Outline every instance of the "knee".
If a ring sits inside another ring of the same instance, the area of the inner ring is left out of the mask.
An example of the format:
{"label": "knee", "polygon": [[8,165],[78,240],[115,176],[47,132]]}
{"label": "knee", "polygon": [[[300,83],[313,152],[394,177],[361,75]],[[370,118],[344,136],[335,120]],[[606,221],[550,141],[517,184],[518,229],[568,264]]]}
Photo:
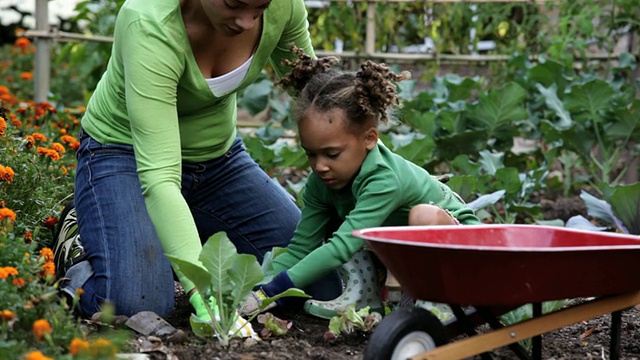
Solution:
{"label": "knee", "polygon": [[409,225],[452,225],[456,224],[455,218],[445,210],[437,206],[428,204],[419,204],[412,208],[409,213]]}

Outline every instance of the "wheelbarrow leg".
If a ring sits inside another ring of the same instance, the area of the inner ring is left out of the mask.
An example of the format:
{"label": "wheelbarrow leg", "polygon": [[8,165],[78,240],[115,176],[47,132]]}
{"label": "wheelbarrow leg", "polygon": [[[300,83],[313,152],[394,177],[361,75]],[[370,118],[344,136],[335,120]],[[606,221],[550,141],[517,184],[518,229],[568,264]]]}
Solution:
{"label": "wheelbarrow leg", "polygon": [[621,320],[622,310],[611,312],[611,318],[610,341],[610,347],[609,360],[618,360],[620,356],[620,351],[621,329]]}
{"label": "wheelbarrow leg", "polygon": [[[542,338],[540,334],[536,336],[532,337],[532,350],[531,355],[533,359],[538,360],[542,359]],[[532,314],[533,318],[542,316],[542,303],[538,302],[532,304]]]}

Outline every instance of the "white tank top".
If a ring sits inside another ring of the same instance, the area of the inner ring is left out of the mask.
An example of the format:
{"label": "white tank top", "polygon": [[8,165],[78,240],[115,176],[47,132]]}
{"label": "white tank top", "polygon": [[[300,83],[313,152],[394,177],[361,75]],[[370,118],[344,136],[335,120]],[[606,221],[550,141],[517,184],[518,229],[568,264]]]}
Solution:
{"label": "white tank top", "polygon": [[223,96],[228,93],[239,85],[245,77],[251,64],[253,58],[252,54],[244,63],[235,69],[227,73],[213,78],[209,78],[205,79],[213,94],[217,97]]}

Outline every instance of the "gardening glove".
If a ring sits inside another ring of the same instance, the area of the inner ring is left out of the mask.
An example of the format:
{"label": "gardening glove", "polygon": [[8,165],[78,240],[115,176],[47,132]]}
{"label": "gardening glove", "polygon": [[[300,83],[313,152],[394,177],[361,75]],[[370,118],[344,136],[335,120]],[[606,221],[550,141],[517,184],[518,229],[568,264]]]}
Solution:
{"label": "gardening glove", "polygon": [[[259,289],[252,291],[241,308],[241,314],[247,316],[255,314],[259,310],[264,299],[277,295],[291,288],[296,288],[285,270],[277,274],[269,283],[262,285]],[[280,298],[260,311],[265,311],[273,308],[277,306],[284,306],[287,302],[287,298]]]}
{"label": "gardening glove", "polygon": [[[251,337],[258,340],[260,339],[257,333],[253,330],[252,325],[239,315],[236,310],[236,315],[234,327],[229,331],[229,335],[237,334],[244,338],[247,337]],[[190,296],[189,300],[196,313],[196,316],[200,319],[207,322],[212,321],[211,316],[206,307],[202,296],[196,291]],[[217,321],[220,321],[219,309],[214,298],[209,296],[208,303]]]}

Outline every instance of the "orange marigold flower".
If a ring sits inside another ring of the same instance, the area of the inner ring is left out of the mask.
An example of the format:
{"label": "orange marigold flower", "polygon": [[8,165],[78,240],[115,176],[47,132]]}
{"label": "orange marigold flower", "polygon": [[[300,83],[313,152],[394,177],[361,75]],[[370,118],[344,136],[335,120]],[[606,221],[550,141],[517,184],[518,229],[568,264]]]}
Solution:
{"label": "orange marigold flower", "polygon": [[74,136],[69,135],[65,135],[61,137],[61,141],[64,143],[72,143],[77,141]]}
{"label": "orange marigold flower", "polygon": [[2,221],[5,219],[9,219],[13,222],[16,218],[16,213],[11,210],[7,208],[0,208],[0,221]]}
{"label": "orange marigold flower", "polygon": [[3,117],[1,115],[0,117],[0,136],[4,136],[6,128],[7,128],[7,124]]}
{"label": "orange marigold flower", "polygon": [[77,296],[82,296],[80,295],[84,294],[84,290],[81,288],[79,288],[75,290],[76,297]]}
{"label": "orange marigold flower", "polygon": [[35,144],[35,139],[30,135],[25,135],[23,138],[23,142],[26,149],[31,149]]}
{"label": "orange marigold flower", "polygon": [[20,76],[21,80],[28,81],[32,80],[33,78],[33,74],[30,72],[22,72]]}
{"label": "orange marigold flower", "polygon": [[0,96],[10,94],[10,92],[9,88],[3,85],[0,85]]}
{"label": "orange marigold flower", "polygon": [[0,165],[0,180],[3,180],[7,182],[7,183],[11,183],[13,181],[14,177],[15,174],[13,169],[12,168],[8,166],[4,166]]}
{"label": "orange marigold flower", "polygon": [[22,122],[19,120],[14,118],[13,120],[12,118],[12,124],[14,127],[18,127],[18,128],[22,127]]}
{"label": "orange marigold flower", "polygon": [[24,360],[53,360],[55,359],[46,356],[42,353],[39,351],[31,351],[25,355]]}
{"label": "orange marigold flower", "polygon": [[51,145],[51,149],[55,150],[56,151],[61,155],[63,155],[66,151],[66,150],[62,144],[55,142]]}
{"label": "orange marigold flower", "polygon": [[42,272],[43,277],[45,277],[51,275],[55,275],[55,264],[51,261],[47,261],[42,265],[43,273]]}
{"label": "orange marigold flower", "polygon": [[25,285],[25,280],[22,278],[14,278],[12,282],[13,285],[17,287],[21,287]]}
{"label": "orange marigold flower", "polygon": [[62,135],[66,135],[67,133],[67,129],[61,128],[60,127],[59,133]]}
{"label": "orange marigold flower", "polygon": [[80,142],[78,141],[74,141],[76,142],[69,143],[68,146],[71,150],[76,151],[78,150],[80,146]]}
{"label": "orange marigold flower", "polygon": [[73,338],[70,344],[69,353],[73,356],[78,356],[78,355],[86,353],[89,348],[89,344],[88,342],[78,338]]}
{"label": "orange marigold flower", "polygon": [[54,216],[48,216],[44,221],[44,226],[47,228],[52,230],[56,228],[55,227],[58,221],[58,218]]}
{"label": "orange marigold flower", "polygon": [[36,339],[41,340],[45,335],[50,334],[54,331],[53,330],[49,322],[45,319],[38,319],[40,320],[36,320],[33,324],[33,328],[32,330]]}
{"label": "orange marigold flower", "polygon": [[33,234],[32,230],[28,230],[25,232],[24,239],[25,243],[31,243],[33,240]]}
{"label": "orange marigold flower", "polygon": [[46,141],[47,139],[47,138],[44,134],[36,132],[35,131],[32,135],[35,140],[38,141]]}
{"label": "orange marigold flower", "polygon": [[31,44],[31,42],[28,38],[24,37],[18,37],[15,42],[15,46],[16,46],[23,50],[24,53]]}
{"label": "orange marigold flower", "polygon": [[18,271],[16,268],[12,267],[1,267],[0,270],[0,279],[3,280],[12,275],[18,275]]}
{"label": "orange marigold flower", "polygon": [[67,175],[68,174],[68,170],[66,166],[61,166],[61,170],[63,175]]}
{"label": "orange marigold flower", "polygon": [[0,312],[0,318],[9,321],[15,318],[16,314],[9,310],[3,310],[1,311]]}
{"label": "orange marigold flower", "polygon": [[54,260],[54,256],[53,252],[50,248],[46,247],[42,249],[39,254],[39,258],[44,258],[46,262],[47,261],[52,261]]}

